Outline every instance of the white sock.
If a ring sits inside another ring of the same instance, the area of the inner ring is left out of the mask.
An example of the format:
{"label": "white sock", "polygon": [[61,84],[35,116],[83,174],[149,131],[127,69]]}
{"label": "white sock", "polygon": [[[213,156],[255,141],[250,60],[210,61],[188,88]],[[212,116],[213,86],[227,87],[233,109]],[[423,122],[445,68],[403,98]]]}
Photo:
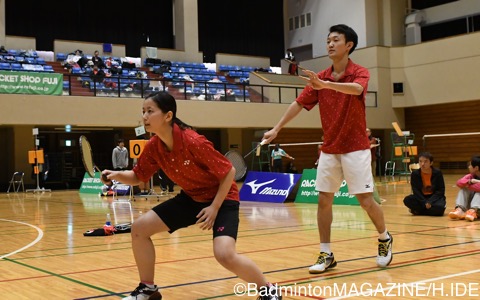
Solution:
{"label": "white sock", "polygon": [[155,288],[155,285],[153,284],[145,284],[148,288],[153,289]]}
{"label": "white sock", "polygon": [[330,254],[331,254],[330,245],[330,243],[320,243],[320,252],[324,252]]}
{"label": "white sock", "polygon": [[386,240],[390,239],[390,235],[389,237],[388,233],[386,229],[383,233],[380,233],[378,239],[382,240]]}

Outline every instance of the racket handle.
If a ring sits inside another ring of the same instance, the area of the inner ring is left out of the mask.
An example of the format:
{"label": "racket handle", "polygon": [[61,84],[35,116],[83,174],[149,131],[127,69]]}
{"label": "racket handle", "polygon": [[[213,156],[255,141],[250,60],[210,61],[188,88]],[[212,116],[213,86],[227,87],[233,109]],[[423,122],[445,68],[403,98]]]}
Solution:
{"label": "racket handle", "polygon": [[260,146],[262,146],[266,144],[267,144],[267,140],[263,140],[260,142]]}
{"label": "racket handle", "polygon": [[104,184],[111,185],[112,185],[112,181],[106,177],[108,176],[104,174],[100,175],[102,176],[102,180],[106,183]]}

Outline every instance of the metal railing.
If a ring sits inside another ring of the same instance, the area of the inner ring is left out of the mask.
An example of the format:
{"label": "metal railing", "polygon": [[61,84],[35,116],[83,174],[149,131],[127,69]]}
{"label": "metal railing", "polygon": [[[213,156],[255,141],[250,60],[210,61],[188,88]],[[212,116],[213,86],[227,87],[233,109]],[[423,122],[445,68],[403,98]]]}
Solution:
{"label": "metal railing", "polygon": [[[188,81],[163,78],[139,78],[123,76],[114,76],[105,78],[102,82],[98,82],[92,79],[86,74],[64,74],[64,81],[68,81],[68,87],[64,89],[64,95],[75,95],[75,92],[72,93],[72,84],[74,80],[85,82],[89,82],[87,87],[84,82],[84,89],[92,92],[94,97],[124,97],[143,98],[152,92],[161,90],[171,92],[174,96],[189,100],[224,101],[266,103],[291,103],[299,96],[304,87],[280,85],[264,85],[224,82],[198,81]],[[377,107],[377,92],[368,92],[366,107]]]}

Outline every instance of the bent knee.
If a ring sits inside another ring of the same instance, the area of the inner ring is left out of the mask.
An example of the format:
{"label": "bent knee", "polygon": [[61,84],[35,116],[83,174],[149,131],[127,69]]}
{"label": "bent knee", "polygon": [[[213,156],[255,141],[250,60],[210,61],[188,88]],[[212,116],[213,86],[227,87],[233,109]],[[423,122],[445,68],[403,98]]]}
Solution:
{"label": "bent knee", "polygon": [[215,259],[222,265],[224,266],[228,266],[232,265],[235,259],[235,257],[236,253],[230,251],[220,250],[214,252]]}

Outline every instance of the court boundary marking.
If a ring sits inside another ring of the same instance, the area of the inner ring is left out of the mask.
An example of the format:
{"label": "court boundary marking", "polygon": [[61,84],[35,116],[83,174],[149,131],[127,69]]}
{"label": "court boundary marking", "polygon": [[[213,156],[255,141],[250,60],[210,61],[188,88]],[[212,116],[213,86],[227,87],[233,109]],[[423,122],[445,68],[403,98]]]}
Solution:
{"label": "court boundary marking", "polygon": [[36,239],[27,245],[23,247],[12,252],[6,254],[2,256],[0,256],[0,260],[8,257],[29,248],[37,243],[42,239],[44,234],[42,230],[38,227],[34,225],[28,223],[12,220],[4,219],[0,219],[0,221],[11,222],[29,226],[37,230],[38,234]]}

